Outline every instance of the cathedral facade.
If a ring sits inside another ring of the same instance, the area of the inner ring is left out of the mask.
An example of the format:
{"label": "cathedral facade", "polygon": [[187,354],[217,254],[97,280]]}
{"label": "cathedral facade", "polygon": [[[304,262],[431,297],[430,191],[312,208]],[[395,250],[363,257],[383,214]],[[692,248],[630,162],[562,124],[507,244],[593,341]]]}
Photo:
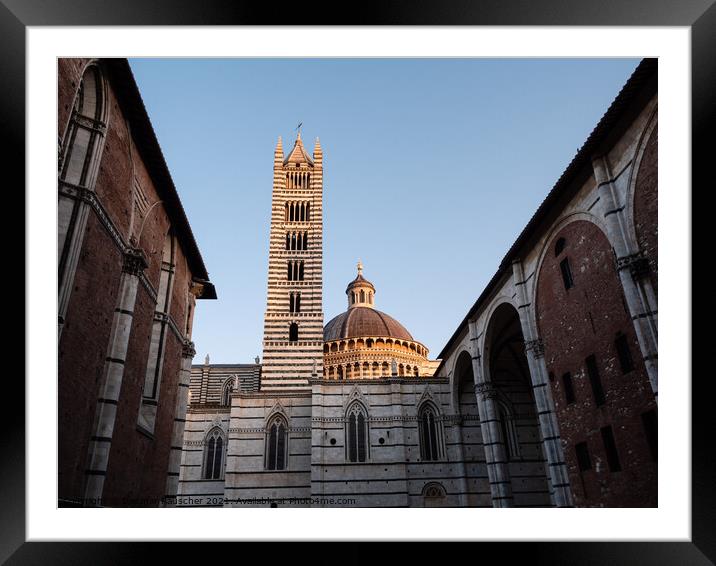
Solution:
{"label": "cathedral facade", "polygon": [[482,506],[487,507],[656,506],[657,486],[657,116],[656,61],[644,59],[502,261],[498,269],[436,359],[430,361],[428,349],[400,323],[376,307],[377,287],[363,276],[363,266],[346,288],[347,310],[324,324],[322,298],[323,152],[317,140],[311,156],[299,136],[286,157],[280,139],[275,150],[267,296],[262,364],[192,366],[177,504],[185,506],[330,506],[363,507]]}

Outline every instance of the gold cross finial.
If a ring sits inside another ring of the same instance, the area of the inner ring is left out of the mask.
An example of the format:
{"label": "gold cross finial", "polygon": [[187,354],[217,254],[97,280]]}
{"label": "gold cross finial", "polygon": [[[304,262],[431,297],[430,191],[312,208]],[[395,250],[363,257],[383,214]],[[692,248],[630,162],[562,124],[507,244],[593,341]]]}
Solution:
{"label": "gold cross finial", "polygon": [[362,275],[363,265],[360,259],[359,258],[357,265],[357,267],[358,275]]}

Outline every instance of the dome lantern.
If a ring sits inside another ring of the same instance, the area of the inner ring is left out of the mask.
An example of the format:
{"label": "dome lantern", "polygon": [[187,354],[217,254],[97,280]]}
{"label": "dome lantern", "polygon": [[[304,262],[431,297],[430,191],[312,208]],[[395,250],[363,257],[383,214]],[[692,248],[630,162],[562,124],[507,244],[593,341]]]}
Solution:
{"label": "dome lantern", "polygon": [[346,290],[346,294],[348,298],[348,308],[363,307],[374,308],[374,302],[375,288],[373,284],[364,278],[362,274],[363,268],[362,262],[358,259],[357,268],[357,277],[349,283]]}

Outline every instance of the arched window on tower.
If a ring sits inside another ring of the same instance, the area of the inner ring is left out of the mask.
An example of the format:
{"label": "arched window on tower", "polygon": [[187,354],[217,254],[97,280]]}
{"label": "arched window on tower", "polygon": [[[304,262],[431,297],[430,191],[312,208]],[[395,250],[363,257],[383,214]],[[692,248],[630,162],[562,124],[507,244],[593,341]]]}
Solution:
{"label": "arched window on tower", "polygon": [[346,415],[346,457],[349,462],[366,462],[368,454],[368,425],[367,412],[362,404],[358,402],[354,402],[348,409]]}
{"label": "arched window on tower", "polygon": [[286,469],[286,459],[288,439],[288,427],[285,418],[281,415],[277,415],[270,420],[266,433],[266,439],[265,452],[266,456],[265,467],[268,470],[273,470],[277,471]]}
{"label": "arched window on tower", "polygon": [[300,313],[300,302],[301,294],[297,292],[290,292],[289,295],[289,312],[294,313]]}
{"label": "arched window on tower", "polygon": [[216,427],[209,432],[205,438],[204,468],[203,475],[203,479],[221,479],[223,471],[224,449],[224,435],[220,428]]}
{"label": "arched window on tower", "polygon": [[297,342],[298,340],[298,324],[294,322],[290,324],[289,331],[289,341],[292,342]]}
{"label": "arched window on tower", "polygon": [[439,460],[443,453],[442,441],[443,437],[441,424],[438,418],[438,411],[432,403],[427,402],[423,404],[418,413],[421,459],[425,461],[432,461]]}
{"label": "arched window on tower", "polygon": [[306,208],[306,221],[310,221],[310,203],[307,203]]}

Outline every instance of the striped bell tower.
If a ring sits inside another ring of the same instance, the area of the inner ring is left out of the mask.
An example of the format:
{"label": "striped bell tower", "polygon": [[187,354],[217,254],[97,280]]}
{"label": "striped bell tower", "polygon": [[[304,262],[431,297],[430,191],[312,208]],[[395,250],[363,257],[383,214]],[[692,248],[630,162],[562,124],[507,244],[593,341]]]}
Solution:
{"label": "striped bell tower", "polygon": [[265,313],[261,389],[267,392],[309,387],[308,380],[313,377],[322,377],[323,369],[322,252],[323,223],[322,219],[323,159],[321,146],[317,138],[312,157],[305,150],[299,131],[292,150],[285,159],[280,136],[275,150],[268,274],[267,305]]}

